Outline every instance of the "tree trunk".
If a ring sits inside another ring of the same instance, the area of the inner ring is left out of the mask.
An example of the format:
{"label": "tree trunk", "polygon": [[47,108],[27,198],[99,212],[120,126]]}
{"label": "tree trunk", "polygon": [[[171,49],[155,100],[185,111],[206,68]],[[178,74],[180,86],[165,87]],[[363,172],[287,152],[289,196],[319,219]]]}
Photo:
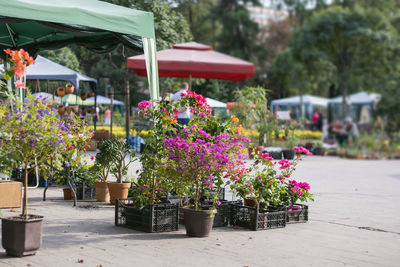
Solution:
{"label": "tree trunk", "polygon": [[196,187],[195,202],[195,210],[199,210],[198,209],[199,196],[200,186],[198,182],[197,181],[196,183]]}
{"label": "tree trunk", "polygon": [[27,196],[28,174],[28,160],[26,160],[25,163],[25,167],[24,186],[24,193],[23,206],[23,210],[22,214],[25,219],[28,215],[28,200]]}

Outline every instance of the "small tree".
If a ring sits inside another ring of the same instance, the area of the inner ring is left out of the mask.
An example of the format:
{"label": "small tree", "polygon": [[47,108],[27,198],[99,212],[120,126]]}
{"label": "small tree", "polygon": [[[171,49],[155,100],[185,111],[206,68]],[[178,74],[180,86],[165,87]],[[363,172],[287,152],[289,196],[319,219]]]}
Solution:
{"label": "small tree", "polygon": [[[50,158],[54,158],[62,156],[67,160],[67,165],[70,165],[69,161],[79,161],[79,151],[83,150],[85,145],[82,143],[90,138],[93,134],[84,131],[80,124],[73,120],[66,123],[60,119],[56,111],[46,99],[35,99],[27,90],[27,95],[24,101],[19,101],[23,98],[17,98],[12,95],[0,105],[0,123],[2,138],[1,149],[17,162],[24,164],[25,173],[24,182],[24,196],[22,217],[28,218],[28,201],[27,197],[28,167],[35,167],[35,165],[46,161]],[[11,57],[12,69],[6,70],[6,73],[16,74],[19,79],[15,83],[16,87],[26,90],[25,85],[21,82],[27,65],[34,62],[27,52],[22,50],[16,51],[6,50]]]}

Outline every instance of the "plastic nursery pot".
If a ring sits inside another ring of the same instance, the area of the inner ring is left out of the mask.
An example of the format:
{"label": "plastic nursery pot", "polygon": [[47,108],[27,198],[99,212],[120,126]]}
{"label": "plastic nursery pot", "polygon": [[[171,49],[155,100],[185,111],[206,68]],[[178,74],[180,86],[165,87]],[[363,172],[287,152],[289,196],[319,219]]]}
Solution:
{"label": "plastic nursery pot", "polygon": [[127,198],[129,189],[131,187],[131,183],[124,183],[110,182],[108,183],[108,187],[110,194],[110,200],[111,204],[115,204],[116,200],[116,199],[123,198]]}
{"label": "plastic nursery pot", "polygon": [[75,87],[71,83],[67,83],[65,87],[67,95],[68,94],[73,94],[74,92]]}
{"label": "plastic nursery pot", "polygon": [[187,235],[193,237],[205,237],[209,236],[211,230],[214,222],[215,215],[218,210],[196,210],[185,207],[181,209],[184,214],[184,223]]}
{"label": "plastic nursery pot", "polygon": [[284,159],[293,160],[295,156],[295,151],[293,150],[284,150],[282,151]]}
{"label": "plastic nursery pot", "polygon": [[21,257],[23,256],[34,255],[41,245],[42,241],[42,225],[43,217],[35,215],[29,215],[28,218],[19,217],[21,216],[6,218],[2,218],[2,245],[8,255],[13,256]]}
{"label": "plastic nursery pot", "polygon": [[94,185],[95,185],[96,196],[96,200],[99,202],[110,202],[110,195],[108,187],[108,182],[104,182],[96,181]]}
{"label": "plastic nursery pot", "polygon": [[58,87],[57,90],[57,95],[60,97],[64,97],[66,93],[65,88],[63,87]]}

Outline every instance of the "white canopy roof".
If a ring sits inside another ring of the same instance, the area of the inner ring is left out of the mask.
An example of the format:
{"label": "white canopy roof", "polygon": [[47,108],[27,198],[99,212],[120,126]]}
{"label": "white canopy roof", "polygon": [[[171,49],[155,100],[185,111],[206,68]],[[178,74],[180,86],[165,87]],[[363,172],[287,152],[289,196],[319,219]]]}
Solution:
{"label": "white canopy roof", "polygon": [[[303,95],[303,104],[306,105],[324,106],[325,108],[328,104],[329,99],[325,98],[316,96],[308,95]],[[294,96],[292,97],[284,98],[271,101],[271,107],[278,105],[289,106],[301,105],[300,104],[300,96]]]}
{"label": "white canopy roof", "polygon": [[224,103],[220,101],[214,99],[208,98],[206,98],[207,104],[212,108],[226,108],[226,103]]}
{"label": "white canopy roof", "polygon": [[[348,96],[346,100],[348,104],[370,104],[379,102],[381,98],[381,94],[362,92],[357,92],[359,93],[352,94]],[[340,104],[342,103],[342,96],[339,96],[329,100],[329,103]]]}
{"label": "white canopy roof", "polygon": [[[111,105],[111,98],[108,98],[104,96],[98,95],[97,96],[96,103],[98,104],[102,104]],[[113,105],[123,105],[125,104],[121,101],[113,99]],[[89,97],[88,100],[93,101],[95,101],[95,97]]]}

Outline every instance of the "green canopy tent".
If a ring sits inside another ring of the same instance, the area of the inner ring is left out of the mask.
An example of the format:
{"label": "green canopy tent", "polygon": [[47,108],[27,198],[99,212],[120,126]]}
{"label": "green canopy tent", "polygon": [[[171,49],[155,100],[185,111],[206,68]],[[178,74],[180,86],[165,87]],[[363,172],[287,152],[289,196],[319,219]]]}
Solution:
{"label": "green canopy tent", "polygon": [[23,48],[35,57],[40,49],[57,49],[71,43],[75,43],[93,51],[101,53],[110,51],[120,44],[139,52],[144,51],[151,97],[154,101],[159,98],[157,61],[153,13],[135,10],[95,0],[51,0],[0,0],[0,56],[5,57],[3,49],[9,48],[14,49]]}

